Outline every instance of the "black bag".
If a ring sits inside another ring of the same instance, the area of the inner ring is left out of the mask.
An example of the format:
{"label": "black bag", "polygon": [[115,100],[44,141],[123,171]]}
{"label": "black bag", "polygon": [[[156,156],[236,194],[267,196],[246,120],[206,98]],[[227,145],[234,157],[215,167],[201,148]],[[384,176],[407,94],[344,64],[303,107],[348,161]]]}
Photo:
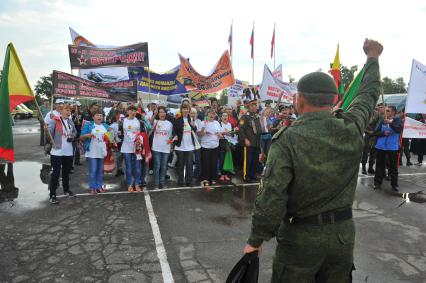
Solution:
{"label": "black bag", "polygon": [[256,251],[251,253],[250,253],[243,256],[234,267],[228,276],[226,283],[258,283],[259,267],[259,261],[258,252]]}
{"label": "black bag", "polygon": [[222,152],[226,152],[230,150],[230,146],[228,140],[227,140],[224,138],[220,139],[219,140],[219,150]]}

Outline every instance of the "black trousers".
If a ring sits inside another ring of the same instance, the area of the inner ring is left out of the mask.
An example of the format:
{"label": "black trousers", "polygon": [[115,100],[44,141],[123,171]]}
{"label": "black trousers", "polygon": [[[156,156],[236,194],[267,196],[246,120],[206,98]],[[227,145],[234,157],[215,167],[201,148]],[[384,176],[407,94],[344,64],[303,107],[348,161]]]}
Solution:
{"label": "black trousers", "polygon": [[403,153],[405,154],[407,161],[407,163],[410,162],[411,155],[410,152],[409,147],[410,149],[409,143],[410,145],[410,140],[407,138],[403,138],[402,141],[402,145],[400,149],[400,164],[402,164],[402,159]]}
{"label": "black trousers", "polygon": [[246,153],[245,158],[244,179],[248,180],[256,178],[256,174],[260,172],[259,168],[260,168],[259,162],[260,148],[256,147],[245,147]]}
{"label": "black trousers", "polygon": [[[376,158],[377,156],[376,165],[376,170],[374,180],[374,185],[381,185],[384,177],[386,176],[386,166],[388,169],[389,175],[391,179],[391,187],[398,187],[398,163],[397,165],[398,159],[398,150],[392,151],[388,151],[376,149]],[[386,161],[388,161],[387,167],[386,165]]]}
{"label": "black trousers", "polygon": [[217,179],[217,169],[219,152],[219,148],[208,149],[206,148],[201,148],[201,159],[202,163],[201,170],[201,180],[214,181],[218,180]]}
{"label": "black trousers", "polygon": [[376,142],[376,138],[371,136],[372,135],[365,134],[364,139],[364,145],[362,158],[361,162],[364,167],[367,163],[368,160],[369,168],[373,168],[375,162],[376,156],[375,149],[374,147]]}
{"label": "black trousers", "polygon": [[[186,184],[190,184],[192,182],[193,174],[193,151],[181,151],[175,150],[176,153],[178,157],[177,173],[178,175],[178,185],[182,185],[184,182],[184,178]],[[185,168],[185,173],[184,171]]]}
{"label": "black trousers", "polygon": [[56,195],[56,191],[58,187],[59,183],[59,178],[62,172],[62,186],[64,190],[64,193],[68,191],[69,189],[69,174],[72,164],[73,157],[71,156],[57,156],[51,155],[51,165],[53,170],[52,172],[50,186],[50,198],[54,195]]}

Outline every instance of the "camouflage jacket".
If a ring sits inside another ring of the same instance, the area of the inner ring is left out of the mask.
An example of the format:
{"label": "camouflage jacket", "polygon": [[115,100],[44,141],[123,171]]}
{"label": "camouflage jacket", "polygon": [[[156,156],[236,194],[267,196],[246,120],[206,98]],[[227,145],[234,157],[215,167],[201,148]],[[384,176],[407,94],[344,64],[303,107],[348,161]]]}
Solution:
{"label": "camouflage jacket", "polygon": [[279,131],[274,137],[268,156],[264,177],[260,184],[252,218],[251,234],[247,243],[255,247],[260,246],[264,240],[268,240],[276,235],[279,239],[285,225],[285,220],[294,217],[305,217],[329,211],[350,208],[353,203],[363,145],[363,135],[377,102],[381,88],[378,59],[369,58],[365,66],[365,74],[358,93],[347,112],[339,112],[334,115],[330,112],[326,111],[305,113],[290,126]]}

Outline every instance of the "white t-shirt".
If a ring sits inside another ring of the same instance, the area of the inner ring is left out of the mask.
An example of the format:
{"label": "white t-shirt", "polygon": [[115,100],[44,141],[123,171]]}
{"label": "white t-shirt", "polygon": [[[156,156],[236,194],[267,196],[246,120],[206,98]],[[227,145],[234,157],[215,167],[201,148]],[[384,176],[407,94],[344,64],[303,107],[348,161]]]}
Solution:
{"label": "white t-shirt", "polygon": [[91,134],[95,136],[91,138],[90,149],[90,151],[85,152],[85,157],[92,158],[103,158],[105,157],[107,153],[106,144],[104,140],[104,135],[107,131],[104,126],[103,124],[98,125],[94,123],[94,127],[92,130]]}
{"label": "white t-shirt", "polygon": [[[197,133],[199,133],[204,125],[204,122],[199,119],[196,119],[195,122],[197,129]],[[201,137],[197,134],[197,138],[199,142],[201,141]]]}
{"label": "white t-shirt", "polygon": [[175,149],[175,150],[182,151],[192,151],[195,149],[194,146],[192,139],[192,130],[189,123],[187,118],[184,118],[184,127],[182,140],[180,146],[176,146]]}
{"label": "white t-shirt", "polygon": [[[226,124],[222,122],[221,125],[222,131],[223,133],[227,132],[231,132],[232,130],[232,126],[229,122]],[[238,142],[237,138],[234,136],[224,135],[225,139],[229,142],[234,145],[236,145]]]}
{"label": "white t-shirt", "polygon": [[152,150],[159,152],[166,153],[170,153],[170,149],[171,147],[169,143],[168,142],[170,139],[172,135],[173,126],[171,122],[166,120],[162,121],[163,120],[155,120],[154,123],[154,135],[153,139]]}
{"label": "white t-shirt", "polygon": [[[71,128],[68,123],[72,123],[72,122],[70,118],[68,119],[63,119],[64,124],[61,123],[63,131],[62,132],[62,144],[60,149],[58,148],[52,147],[50,154],[56,156],[73,156],[73,149],[72,142],[68,142],[67,139],[72,136],[71,135]],[[64,126],[65,123],[65,128]]]}
{"label": "white t-shirt", "polygon": [[127,118],[125,118],[123,122],[123,132],[124,136],[122,145],[121,150],[122,153],[135,153],[135,140],[137,135],[140,131],[140,123],[138,119],[134,118],[131,120]]}
{"label": "white t-shirt", "polygon": [[214,120],[216,121],[208,122],[210,121],[205,121],[201,127],[205,127],[205,135],[201,137],[201,147],[210,149],[217,148],[219,145],[219,139],[217,135],[217,133],[223,132],[222,131],[222,129],[218,121]]}

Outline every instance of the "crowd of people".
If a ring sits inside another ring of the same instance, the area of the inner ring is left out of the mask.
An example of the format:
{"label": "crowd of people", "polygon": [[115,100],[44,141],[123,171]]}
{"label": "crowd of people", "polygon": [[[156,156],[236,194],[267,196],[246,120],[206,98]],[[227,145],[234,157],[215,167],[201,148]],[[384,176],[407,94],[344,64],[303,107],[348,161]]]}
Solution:
{"label": "crowd of people", "polygon": [[[74,166],[81,166],[81,155],[84,155],[88,166],[88,188],[92,194],[105,192],[104,172],[114,173],[116,177],[124,176],[128,192],[140,192],[147,184],[147,175],[153,175],[153,181],[148,189],[164,189],[169,178],[168,170],[175,167],[177,179],[177,185],[190,187],[197,183],[208,187],[221,182],[231,182],[233,177],[241,177],[244,182],[257,182],[261,178],[273,135],[281,129],[289,126],[298,118],[292,106],[281,103],[261,103],[256,99],[237,100],[236,106],[220,105],[216,98],[209,99],[209,105],[202,108],[185,97],[178,109],[168,109],[154,100],[144,108],[142,103],[115,103],[110,107],[102,109],[97,103],[93,103],[83,112],[79,103],[70,105],[60,99],[56,100],[54,110],[49,111],[48,102],[42,108],[44,119],[44,136],[40,142],[47,142],[47,150],[51,157],[52,172],[50,186],[50,201],[57,204],[56,192],[60,175],[62,175],[62,186],[66,195],[75,196],[69,186],[69,174],[73,174]],[[406,155],[406,165],[410,167],[410,150],[418,156],[418,165],[422,164],[426,146],[423,139],[412,139],[410,148],[410,140],[401,138],[404,113],[397,113],[396,108],[379,103],[364,134],[364,148],[361,161],[363,174],[374,174],[375,189],[380,189],[384,179],[390,180],[393,191],[398,191],[398,161],[402,166],[402,154]],[[420,114],[417,119],[424,119]]]}
{"label": "crowd of people", "polygon": [[209,99],[209,106],[201,107],[196,103],[191,103],[190,99],[184,98],[178,109],[168,109],[154,100],[145,107],[140,103],[115,103],[110,107],[101,108],[97,103],[91,103],[84,112],[80,103],[69,104],[60,99],[55,100],[54,109],[50,111],[48,101],[41,108],[44,117],[42,135],[40,143],[45,145],[46,152],[50,154],[52,170],[50,186],[50,202],[59,203],[55,195],[62,175],[62,186],[66,195],[74,196],[69,185],[69,175],[73,173],[74,167],[81,165],[83,154],[88,166],[88,188],[92,194],[105,192],[104,172],[114,173],[116,177],[124,176],[128,192],[140,192],[147,184],[147,174],[153,174],[153,184],[147,189],[164,189],[169,178],[168,170],[175,167],[177,179],[177,185],[190,187],[197,183],[207,187],[212,186],[220,182],[231,182],[233,177],[241,177],[243,181],[253,183],[258,182],[263,173],[264,165],[273,136],[279,129],[289,126],[296,118],[293,106],[280,103],[267,103],[260,105],[256,98],[237,101],[236,106],[220,105],[216,98]]}
{"label": "crowd of people", "polygon": [[[374,174],[374,189],[380,189],[384,179],[389,180],[393,191],[398,192],[398,167],[403,165],[403,155],[405,155],[406,161],[405,166],[412,166],[411,157],[411,153],[417,155],[418,161],[415,165],[421,166],[423,161],[423,157],[426,152],[426,140],[416,138],[410,139],[406,138],[402,138],[403,126],[406,115],[403,108],[399,113],[395,106],[387,105],[379,103],[376,108],[366,129],[364,135],[364,148],[361,162],[362,164],[362,174]],[[425,121],[422,114],[416,114],[415,119],[424,123]]]}

